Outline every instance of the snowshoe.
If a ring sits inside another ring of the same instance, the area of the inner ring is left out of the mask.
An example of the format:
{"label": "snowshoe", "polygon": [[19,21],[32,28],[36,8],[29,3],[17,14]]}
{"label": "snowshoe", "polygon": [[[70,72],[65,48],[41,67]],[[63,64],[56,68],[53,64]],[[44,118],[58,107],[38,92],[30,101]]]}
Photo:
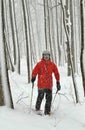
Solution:
{"label": "snowshoe", "polygon": [[33,112],[38,115],[43,116],[44,115],[43,110],[38,110],[32,109]]}

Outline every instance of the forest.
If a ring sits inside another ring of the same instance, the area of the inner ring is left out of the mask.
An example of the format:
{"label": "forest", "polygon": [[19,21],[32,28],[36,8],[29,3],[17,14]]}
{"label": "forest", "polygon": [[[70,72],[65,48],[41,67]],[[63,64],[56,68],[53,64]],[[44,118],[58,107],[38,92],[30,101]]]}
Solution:
{"label": "forest", "polygon": [[10,85],[9,74],[9,70],[13,72],[15,72],[16,71],[20,76],[21,72],[21,61],[23,57],[26,58],[27,70],[27,75],[28,83],[32,82],[31,81],[31,72],[33,68],[33,67],[39,59],[41,59],[42,54],[43,50],[49,50],[51,53],[51,57],[54,62],[59,66],[67,66],[67,76],[71,76],[72,78],[75,93],[76,103],[80,102],[79,101],[76,80],[76,76],[81,76],[84,96],[85,96],[85,10],[85,0],[0,0],[0,106],[2,106],[6,105],[14,109],[11,90]]}

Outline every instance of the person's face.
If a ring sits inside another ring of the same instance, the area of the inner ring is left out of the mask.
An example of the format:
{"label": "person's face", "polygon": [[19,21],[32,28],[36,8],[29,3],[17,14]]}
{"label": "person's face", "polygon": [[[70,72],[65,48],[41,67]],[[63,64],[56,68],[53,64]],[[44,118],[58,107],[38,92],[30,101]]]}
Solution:
{"label": "person's face", "polygon": [[43,55],[44,60],[48,61],[50,59],[50,55],[48,54],[44,54],[46,55]]}

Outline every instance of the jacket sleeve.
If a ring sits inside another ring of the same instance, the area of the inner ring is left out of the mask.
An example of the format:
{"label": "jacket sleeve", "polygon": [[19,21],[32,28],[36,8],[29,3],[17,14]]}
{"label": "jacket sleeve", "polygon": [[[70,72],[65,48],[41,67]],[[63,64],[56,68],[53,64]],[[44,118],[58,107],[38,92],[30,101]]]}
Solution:
{"label": "jacket sleeve", "polygon": [[60,75],[57,67],[53,62],[53,69],[54,75],[56,79],[56,81],[60,81]]}
{"label": "jacket sleeve", "polygon": [[35,79],[37,75],[39,70],[39,63],[37,63],[32,72],[32,77],[35,77]]}

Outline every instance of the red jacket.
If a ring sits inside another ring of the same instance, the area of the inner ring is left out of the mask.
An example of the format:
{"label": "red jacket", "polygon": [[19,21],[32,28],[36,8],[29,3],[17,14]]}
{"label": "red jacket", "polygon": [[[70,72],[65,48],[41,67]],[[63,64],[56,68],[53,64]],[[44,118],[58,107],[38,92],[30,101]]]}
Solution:
{"label": "red jacket", "polygon": [[60,75],[57,67],[53,62],[49,60],[50,61],[45,61],[43,58],[41,61],[37,63],[32,72],[32,77],[36,77],[38,74],[38,88],[47,88],[52,89],[53,83],[52,73],[54,73],[56,80],[57,81],[61,80],[60,79]]}

